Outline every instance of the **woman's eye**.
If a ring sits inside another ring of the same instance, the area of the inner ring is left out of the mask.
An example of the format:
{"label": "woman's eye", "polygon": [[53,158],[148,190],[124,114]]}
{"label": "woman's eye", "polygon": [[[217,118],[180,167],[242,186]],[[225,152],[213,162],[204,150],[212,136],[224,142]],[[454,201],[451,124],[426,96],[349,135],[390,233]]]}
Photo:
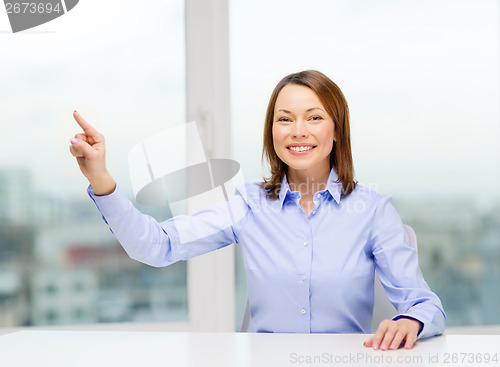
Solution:
{"label": "woman's eye", "polygon": [[292,121],[288,118],[286,117],[282,117],[278,119],[278,122],[289,122]]}
{"label": "woman's eye", "polygon": [[312,116],[310,119],[310,120],[315,121],[319,121],[323,119],[321,116]]}

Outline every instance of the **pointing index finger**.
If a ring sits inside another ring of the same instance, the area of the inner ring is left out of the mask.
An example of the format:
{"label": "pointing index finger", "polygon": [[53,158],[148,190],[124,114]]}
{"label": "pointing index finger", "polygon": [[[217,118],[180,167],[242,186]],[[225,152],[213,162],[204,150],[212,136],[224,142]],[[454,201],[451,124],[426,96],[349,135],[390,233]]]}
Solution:
{"label": "pointing index finger", "polygon": [[77,122],[83,130],[87,136],[93,136],[100,135],[97,130],[93,127],[75,110],[73,114],[74,117]]}

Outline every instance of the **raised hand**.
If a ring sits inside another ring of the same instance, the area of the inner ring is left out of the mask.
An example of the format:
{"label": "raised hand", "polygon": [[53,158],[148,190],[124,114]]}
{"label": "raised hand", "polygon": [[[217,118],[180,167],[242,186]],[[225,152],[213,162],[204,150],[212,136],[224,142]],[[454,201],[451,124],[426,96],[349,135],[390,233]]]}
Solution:
{"label": "raised hand", "polygon": [[113,179],[107,170],[105,159],[105,141],[104,136],[93,127],[76,111],[72,115],[83,130],[83,133],[76,134],[75,137],[70,139],[71,144],[70,149],[71,154],[76,158],[82,173],[89,181],[96,195],[106,195],[112,193],[116,186]]}

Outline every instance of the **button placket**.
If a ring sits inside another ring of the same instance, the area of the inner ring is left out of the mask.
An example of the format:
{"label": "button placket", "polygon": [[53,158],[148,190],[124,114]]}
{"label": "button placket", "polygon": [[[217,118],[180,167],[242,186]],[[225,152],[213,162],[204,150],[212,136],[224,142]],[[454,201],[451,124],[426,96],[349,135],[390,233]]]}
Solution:
{"label": "button placket", "polygon": [[321,204],[322,193],[318,193],[314,195],[314,199],[313,199],[315,206],[313,210],[311,211],[311,215],[315,215],[316,214],[318,209]]}

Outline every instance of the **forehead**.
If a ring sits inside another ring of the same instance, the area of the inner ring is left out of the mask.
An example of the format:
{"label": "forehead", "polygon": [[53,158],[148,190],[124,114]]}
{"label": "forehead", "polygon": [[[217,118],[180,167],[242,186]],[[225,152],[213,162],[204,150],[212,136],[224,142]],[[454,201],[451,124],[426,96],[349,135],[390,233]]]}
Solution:
{"label": "forehead", "polygon": [[316,93],[311,89],[305,86],[293,84],[288,84],[282,89],[278,95],[275,106],[274,112],[280,109],[284,109],[290,111],[303,111],[314,107],[318,107],[324,109],[324,107]]}

